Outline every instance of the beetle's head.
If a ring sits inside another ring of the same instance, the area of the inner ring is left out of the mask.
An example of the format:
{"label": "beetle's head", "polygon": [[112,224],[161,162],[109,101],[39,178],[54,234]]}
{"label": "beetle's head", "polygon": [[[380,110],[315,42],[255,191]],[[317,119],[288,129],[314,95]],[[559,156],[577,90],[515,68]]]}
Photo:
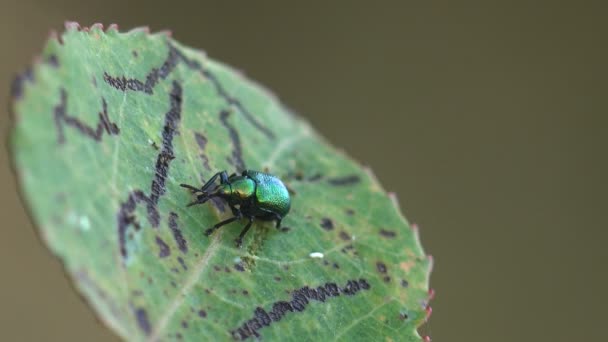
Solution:
{"label": "beetle's head", "polygon": [[232,191],[231,187],[229,183],[224,183],[226,184],[221,184],[212,189],[211,191],[207,192],[206,191],[198,194],[195,201],[192,202],[187,205],[188,207],[193,205],[206,203],[210,199],[216,197],[228,198],[232,195]]}

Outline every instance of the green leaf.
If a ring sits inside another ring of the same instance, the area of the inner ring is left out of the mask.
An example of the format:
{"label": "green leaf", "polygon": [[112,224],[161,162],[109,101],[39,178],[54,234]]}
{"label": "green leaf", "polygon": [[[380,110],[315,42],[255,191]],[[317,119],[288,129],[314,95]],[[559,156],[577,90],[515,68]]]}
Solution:
{"label": "green leaf", "polygon": [[[72,23],[60,38],[50,39],[38,64],[16,79],[13,89],[14,126],[10,144],[24,199],[45,243],[64,262],[67,273],[102,320],[121,337],[132,340],[221,340],[255,338],[280,341],[321,340],[353,340],[420,341],[416,328],[426,320],[429,296],[428,279],[432,260],[424,254],[415,229],[400,214],[397,202],[383,190],[372,174],[319,137],[306,122],[281,105],[273,95],[228,67],[174,41],[165,33],[151,34],[141,29],[121,34],[112,26],[105,32],[99,24],[85,30]],[[218,171],[235,172],[243,169],[266,170],[280,177],[292,191],[292,210],[283,221],[284,229],[276,230],[273,222],[257,221],[238,250],[233,243],[245,222],[231,223],[207,238],[202,231],[232,214],[221,201],[186,208],[193,195],[178,185],[182,183],[200,185]]]}

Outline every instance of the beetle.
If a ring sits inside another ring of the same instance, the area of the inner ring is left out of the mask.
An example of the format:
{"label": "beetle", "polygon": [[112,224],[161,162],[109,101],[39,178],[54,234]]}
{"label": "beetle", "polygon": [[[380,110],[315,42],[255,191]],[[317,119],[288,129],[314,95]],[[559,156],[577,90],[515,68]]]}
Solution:
{"label": "beetle", "polygon": [[[290,194],[284,183],[277,177],[270,174],[252,170],[244,170],[239,176],[235,173],[229,175],[225,170],[217,173],[204,183],[200,189],[194,186],[186,184],[179,185],[190,190],[196,196],[196,200],[188,204],[187,207],[199,204],[203,204],[213,197],[221,198],[228,204],[234,216],[218,223],[206,230],[204,234],[208,236],[221,227],[237,220],[245,218],[249,221],[244,227],[235,242],[237,247],[241,247],[243,238],[249,230],[255,219],[266,221],[276,220],[276,229],[280,228],[282,219],[288,214],[291,206]],[[219,177],[220,184],[213,186]]]}

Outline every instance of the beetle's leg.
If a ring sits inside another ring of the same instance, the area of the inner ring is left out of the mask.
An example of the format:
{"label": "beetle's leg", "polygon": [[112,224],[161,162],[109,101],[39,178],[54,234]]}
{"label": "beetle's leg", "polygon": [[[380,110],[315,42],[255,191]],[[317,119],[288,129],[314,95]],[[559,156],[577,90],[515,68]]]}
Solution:
{"label": "beetle's leg", "polygon": [[278,230],[280,228],[283,217],[280,215],[272,211],[265,209],[259,209],[267,213],[272,216],[275,221],[275,226]]}
{"label": "beetle's leg", "polygon": [[207,229],[204,234],[207,236],[208,236],[221,227],[228,224],[241,218],[240,214],[239,216],[235,216],[231,218],[227,219],[216,224],[211,228]]}
{"label": "beetle's leg", "polygon": [[235,241],[237,248],[241,248],[242,244],[242,239],[246,233],[247,233],[251,226],[253,222],[253,217],[249,217],[249,221],[245,227],[243,229],[239,235],[237,239],[235,239]]}

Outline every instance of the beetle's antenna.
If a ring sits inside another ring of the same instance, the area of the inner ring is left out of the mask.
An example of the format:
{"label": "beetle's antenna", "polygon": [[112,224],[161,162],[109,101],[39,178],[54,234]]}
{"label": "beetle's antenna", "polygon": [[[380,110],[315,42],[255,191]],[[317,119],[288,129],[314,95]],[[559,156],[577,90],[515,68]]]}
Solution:
{"label": "beetle's antenna", "polygon": [[191,191],[196,193],[197,192],[201,192],[201,189],[195,187],[191,185],[185,184],[180,184],[180,186],[188,189],[191,190]]}
{"label": "beetle's antenna", "polygon": [[219,196],[219,195],[217,192],[209,194],[210,193],[204,192],[201,194],[197,195],[197,199],[194,201],[186,205],[189,207],[198,204],[203,204],[207,202],[211,198]]}

